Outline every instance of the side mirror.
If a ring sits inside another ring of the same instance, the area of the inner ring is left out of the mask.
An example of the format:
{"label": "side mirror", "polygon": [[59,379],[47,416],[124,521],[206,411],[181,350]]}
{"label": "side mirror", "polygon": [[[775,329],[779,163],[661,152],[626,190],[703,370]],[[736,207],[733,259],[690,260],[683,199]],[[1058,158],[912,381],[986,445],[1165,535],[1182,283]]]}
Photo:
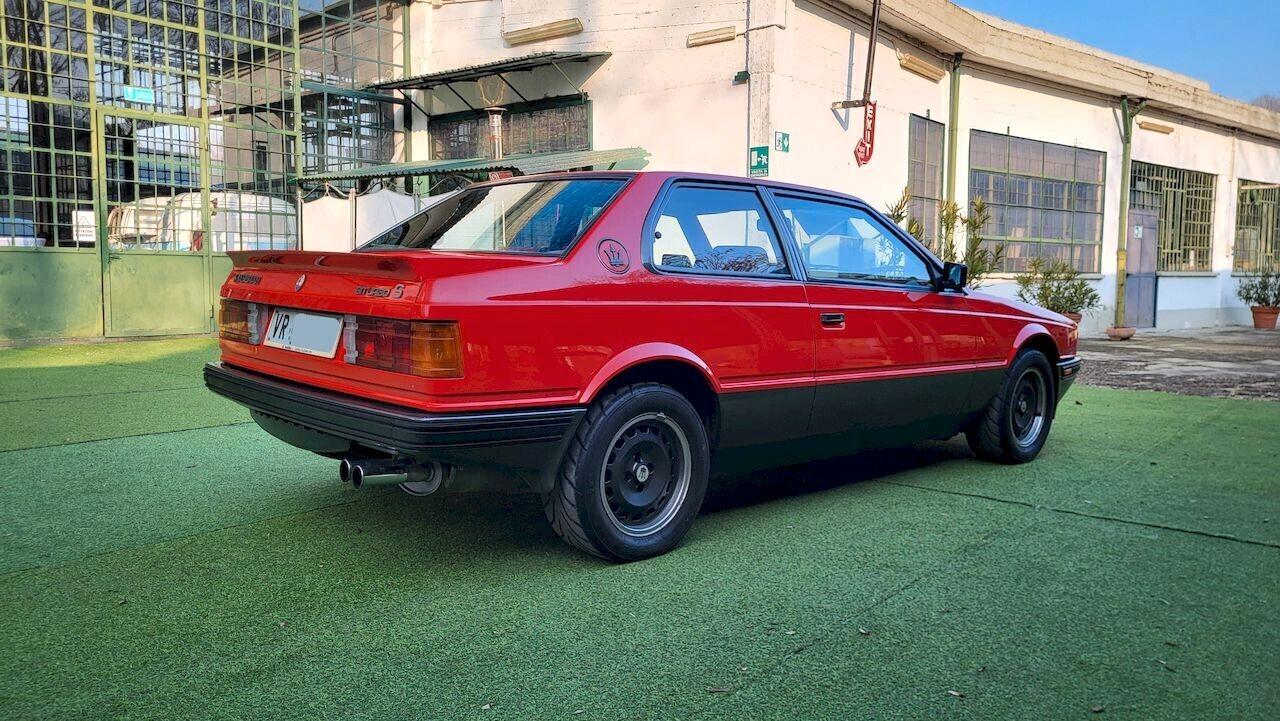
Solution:
{"label": "side mirror", "polygon": [[952,262],[945,262],[943,269],[942,286],[944,290],[963,290],[967,284],[968,276],[968,269],[965,264]]}

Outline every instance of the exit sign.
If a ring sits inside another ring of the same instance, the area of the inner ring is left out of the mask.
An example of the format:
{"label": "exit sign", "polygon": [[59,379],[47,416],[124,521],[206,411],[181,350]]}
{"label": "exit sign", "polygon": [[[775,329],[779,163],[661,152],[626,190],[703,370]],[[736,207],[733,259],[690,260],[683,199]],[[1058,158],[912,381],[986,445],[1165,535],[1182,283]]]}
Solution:
{"label": "exit sign", "polygon": [[749,175],[753,177],[766,176],[769,174],[769,146],[754,146],[749,149]]}
{"label": "exit sign", "polygon": [[151,88],[127,85],[122,87],[122,99],[127,102],[142,104],[154,105],[156,101],[155,89]]}

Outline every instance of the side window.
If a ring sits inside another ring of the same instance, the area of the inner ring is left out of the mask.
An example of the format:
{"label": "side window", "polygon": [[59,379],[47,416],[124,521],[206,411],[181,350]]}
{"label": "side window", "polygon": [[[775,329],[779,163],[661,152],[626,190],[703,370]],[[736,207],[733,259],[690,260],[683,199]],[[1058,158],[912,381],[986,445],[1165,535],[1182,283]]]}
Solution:
{"label": "side window", "polygon": [[652,264],[665,269],[695,269],[755,275],[789,275],[774,229],[758,196],[754,190],[695,186],[677,186],[666,197],[655,226],[652,240]]}
{"label": "side window", "polygon": [[776,202],[791,226],[809,276],[814,279],[851,280],[870,280],[918,285],[930,283],[930,275],[926,263],[877,219],[868,213],[855,207],[793,196],[779,195]]}

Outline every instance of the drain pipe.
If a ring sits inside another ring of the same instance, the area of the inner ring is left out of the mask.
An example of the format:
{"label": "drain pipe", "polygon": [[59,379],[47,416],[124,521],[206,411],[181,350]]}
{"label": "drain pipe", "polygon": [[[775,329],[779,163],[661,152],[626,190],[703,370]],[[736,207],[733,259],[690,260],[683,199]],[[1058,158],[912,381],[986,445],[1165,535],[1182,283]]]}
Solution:
{"label": "drain pipe", "polygon": [[962,53],[956,53],[953,57],[950,78],[949,102],[947,133],[947,158],[944,201],[954,203],[957,171],[957,157],[960,78],[960,73],[962,61]]}
{"label": "drain pipe", "polygon": [[1131,105],[1129,96],[1122,96],[1120,100],[1122,152],[1119,212],[1119,231],[1117,241],[1116,295],[1115,312],[1113,327],[1125,327],[1125,296],[1127,269],[1127,249],[1128,215],[1130,200],[1131,149],[1133,122],[1136,117],[1145,108],[1147,100],[1138,98],[1136,104]]}

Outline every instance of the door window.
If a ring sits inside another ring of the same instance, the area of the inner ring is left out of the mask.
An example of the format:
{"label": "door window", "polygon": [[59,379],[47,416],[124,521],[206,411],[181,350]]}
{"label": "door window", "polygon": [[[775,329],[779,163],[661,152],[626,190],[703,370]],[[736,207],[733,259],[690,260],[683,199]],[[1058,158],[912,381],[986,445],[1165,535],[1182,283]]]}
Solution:
{"label": "door window", "polygon": [[651,239],[652,263],[660,268],[670,270],[686,269],[738,274],[789,276],[788,270],[774,229],[756,192],[750,189],[677,186],[666,196]]}
{"label": "door window", "polygon": [[876,218],[867,212],[852,206],[791,196],[778,196],[777,201],[783,215],[790,224],[808,274],[812,279],[886,282],[905,285],[929,285],[930,274],[925,261]]}

